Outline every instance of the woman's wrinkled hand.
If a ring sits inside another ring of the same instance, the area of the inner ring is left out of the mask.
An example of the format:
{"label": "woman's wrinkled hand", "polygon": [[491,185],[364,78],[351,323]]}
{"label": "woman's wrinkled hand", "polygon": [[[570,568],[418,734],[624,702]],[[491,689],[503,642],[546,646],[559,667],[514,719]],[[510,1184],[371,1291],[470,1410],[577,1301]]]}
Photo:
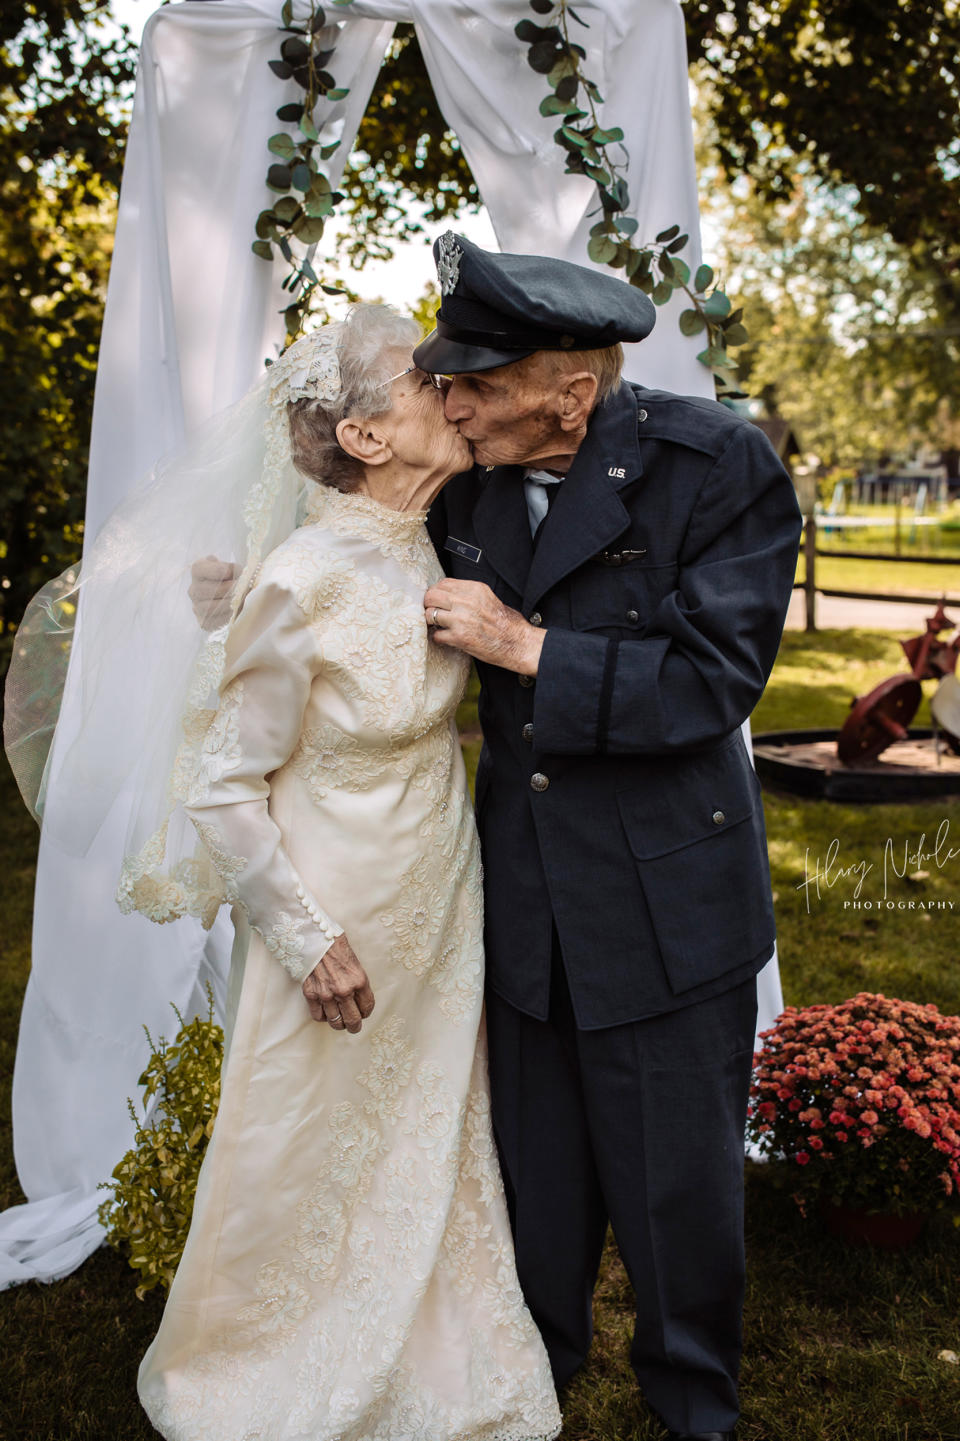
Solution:
{"label": "woman's wrinkled hand", "polygon": [[232,588],[237,574],[237,567],[229,562],[221,561],[211,555],[193,563],[191,570],[191,582],[188,593],[196,618],[203,629],[207,631],[218,629],[230,621]]}
{"label": "woman's wrinkled hand", "polygon": [[365,972],[345,935],[340,935],[302,985],[302,990],[314,1020],[327,1022],[334,1030],[357,1034],[361,1029],[362,1021],[370,1016],[375,1006],[374,996]]}

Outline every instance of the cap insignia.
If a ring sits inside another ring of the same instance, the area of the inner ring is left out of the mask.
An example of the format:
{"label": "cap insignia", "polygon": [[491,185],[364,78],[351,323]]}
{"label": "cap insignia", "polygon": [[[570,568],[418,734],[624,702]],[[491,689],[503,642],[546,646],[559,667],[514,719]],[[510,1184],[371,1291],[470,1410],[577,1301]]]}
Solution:
{"label": "cap insignia", "polygon": [[454,233],[449,231],[439,238],[438,247],[437,269],[441,287],[441,295],[446,296],[452,294],[455,290],[459,280],[460,263],[463,255],[463,249]]}

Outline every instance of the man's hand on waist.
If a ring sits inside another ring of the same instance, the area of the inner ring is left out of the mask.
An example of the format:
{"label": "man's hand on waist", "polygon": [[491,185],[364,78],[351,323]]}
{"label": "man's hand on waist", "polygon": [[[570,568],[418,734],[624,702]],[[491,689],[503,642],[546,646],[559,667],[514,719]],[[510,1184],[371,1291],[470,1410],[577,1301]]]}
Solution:
{"label": "man's hand on waist", "polygon": [[521,674],[533,676],[537,674],[545,631],[529,623],[519,612],[504,605],[485,583],[447,578],[430,587],[424,598],[425,617],[435,644],[459,648],[476,659]]}

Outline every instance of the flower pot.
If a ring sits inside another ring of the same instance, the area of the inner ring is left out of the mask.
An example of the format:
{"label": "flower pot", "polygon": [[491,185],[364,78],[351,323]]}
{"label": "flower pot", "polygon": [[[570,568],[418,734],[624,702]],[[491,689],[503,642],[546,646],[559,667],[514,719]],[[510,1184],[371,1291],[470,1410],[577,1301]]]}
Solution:
{"label": "flower pot", "polygon": [[870,1213],[863,1209],[826,1203],[822,1207],[823,1219],[828,1230],[851,1244],[870,1245],[883,1249],[901,1249],[910,1245],[920,1233],[927,1219],[924,1213],[897,1215],[886,1213]]}

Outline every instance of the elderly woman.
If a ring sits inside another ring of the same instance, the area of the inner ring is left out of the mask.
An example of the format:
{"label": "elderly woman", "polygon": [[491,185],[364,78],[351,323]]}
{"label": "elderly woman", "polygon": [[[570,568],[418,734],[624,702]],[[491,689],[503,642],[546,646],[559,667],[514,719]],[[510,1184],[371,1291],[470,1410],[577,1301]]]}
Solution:
{"label": "elderly woman", "polygon": [[[357,307],[346,322],[298,342],[269,373],[274,437],[308,483],[298,525],[248,577],[221,646],[219,702],[193,714],[173,785],[202,842],[197,859],[159,890],[140,863],[124,877],[122,903],[164,921],[177,885],[212,863],[236,922],[229,1042],[219,1114],[199,1182],[191,1230],[160,1327],[139,1371],[139,1394],[155,1427],[175,1441],[523,1441],[556,1436],[560,1422],[545,1352],[520,1294],[490,1126],[482,1016],[482,907],[477,842],[453,717],[468,671],[463,655],[429,643],[422,595],[442,574],[424,526],[426,508],[447,478],[470,463],[467,445],[444,416],[442,391],[410,362],[418,327],[383,307]],[[278,470],[269,446],[263,485]]]}

